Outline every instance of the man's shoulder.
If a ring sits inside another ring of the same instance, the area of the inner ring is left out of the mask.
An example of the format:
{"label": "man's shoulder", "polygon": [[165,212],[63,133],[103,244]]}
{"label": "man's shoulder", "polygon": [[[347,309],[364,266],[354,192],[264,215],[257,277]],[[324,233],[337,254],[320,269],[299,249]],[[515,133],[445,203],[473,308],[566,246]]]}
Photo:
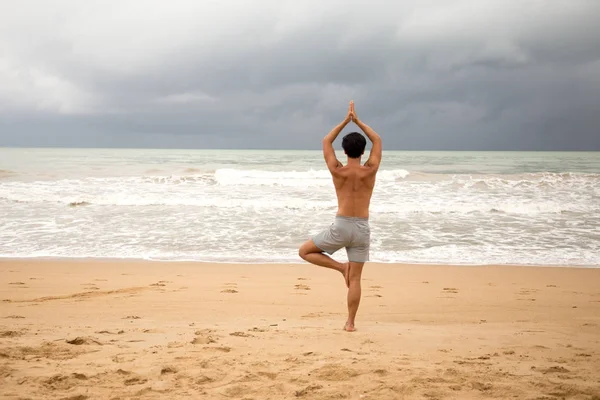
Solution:
{"label": "man's shoulder", "polygon": [[364,176],[373,176],[377,173],[378,169],[379,168],[375,168],[372,166],[366,164],[361,166],[361,171]]}

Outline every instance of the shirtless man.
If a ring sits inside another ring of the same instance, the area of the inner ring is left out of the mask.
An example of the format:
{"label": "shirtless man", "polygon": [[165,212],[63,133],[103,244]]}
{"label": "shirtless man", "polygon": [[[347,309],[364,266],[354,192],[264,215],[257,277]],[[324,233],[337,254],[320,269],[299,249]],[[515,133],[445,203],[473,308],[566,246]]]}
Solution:
{"label": "shirtless man", "polygon": [[[361,296],[361,276],[364,263],[369,260],[370,237],[369,216],[369,206],[382,154],[382,145],[380,136],[368,126],[359,120],[354,109],[354,103],[350,102],[349,110],[344,121],[335,127],[323,140],[323,150],[325,161],[332,176],[338,201],[338,209],[334,223],[327,229],[314,236],[299,248],[299,257],[313,264],[336,270],[343,274],[348,290],[347,298],[348,318],[344,327],[346,331],[355,331],[355,319]],[[348,158],[345,166],[336,158],[333,143],[341,131],[351,120],[365,133],[372,143],[370,155],[365,164],[361,166],[361,157],[364,153],[366,142],[364,136],[357,132],[350,133],[343,137],[342,146]],[[324,253],[332,254],[345,246],[349,262],[344,264],[336,261]]]}

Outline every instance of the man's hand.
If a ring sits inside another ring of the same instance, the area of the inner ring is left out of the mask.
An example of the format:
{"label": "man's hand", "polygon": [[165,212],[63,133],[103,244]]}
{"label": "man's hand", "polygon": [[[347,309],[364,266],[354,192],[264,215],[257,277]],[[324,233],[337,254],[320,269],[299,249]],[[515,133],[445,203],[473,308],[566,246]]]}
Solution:
{"label": "man's hand", "polygon": [[343,121],[347,123],[353,120],[354,105],[354,101],[350,101],[349,106],[349,107],[345,120]]}
{"label": "man's hand", "polygon": [[353,100],[350,104],[350,109],[349,113],[353,121],[357,126],[363,130],[363,131],[372,142],[372,147],[369,158],[364,165],[372,168],[375,172],[379,167],[380,162],[382,154],[382,145],[380,136],[372,129],[361,121],[358,118],[355,111]]}
{"label": "man's hand", "polygon": [[350,104],[350,109],[349,113],[351,118],[353,122],[357,124],[359,123],[359,119],[357,115],[355,110],[355,106],[353,101],[351,101]]}
{"label": "man's hand", "polygon": [[323,142],[323,151],[325,160],[328,167],[332,174],[336,173],[337,168],[342,167],[342,165],[336,157],[335,152],[333,148],[333,143],[339,134],[343,129],[352,119],[352,112],[354,105],[352,100],[349,105],[348,111],[344,121],[339,124],[335,127],[324,137]]}

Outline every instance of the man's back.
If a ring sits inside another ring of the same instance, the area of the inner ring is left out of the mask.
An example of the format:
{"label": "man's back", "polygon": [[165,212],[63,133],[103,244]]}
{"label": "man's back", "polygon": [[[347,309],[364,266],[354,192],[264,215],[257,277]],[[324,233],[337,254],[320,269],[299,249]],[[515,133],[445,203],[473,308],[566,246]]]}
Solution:
{"label": "man's back", "polygon": [[370,201],[375,183],[376,173],[375,169],[351,162],[347,165],[336,169],[332,174],[338,202],[338,215],[350,217],[355,217],[368,218]]}

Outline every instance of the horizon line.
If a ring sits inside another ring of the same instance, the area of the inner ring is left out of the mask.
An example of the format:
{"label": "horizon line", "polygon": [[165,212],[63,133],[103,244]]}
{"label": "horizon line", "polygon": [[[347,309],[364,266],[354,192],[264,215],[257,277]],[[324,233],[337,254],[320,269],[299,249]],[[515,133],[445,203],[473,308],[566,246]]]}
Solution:
{"label": "horizon line", "polygon": [[[185,151],[194,150],[229,151],[321,151],[321,148],[303,149],[281,148],[213,148],[191,147],[187,148],[179,147],[106,147],[84,146],[13,146],[15,145],[8,146],[0,145],[0,149],[58,149],[87,150],[91,149],[100,150],[173,150],[177,151],[181,150]],[[434,149],[383,149],[383,151],[414,152],[586,152],[591,153],[600,152],[600,149],[594,150],[583,150],[579,149],[561,150],[527,149]],[[342,149],[336,149],[336,151],[342,151]],[[370,149],[365,149],[365,151],[370,151]]]}

